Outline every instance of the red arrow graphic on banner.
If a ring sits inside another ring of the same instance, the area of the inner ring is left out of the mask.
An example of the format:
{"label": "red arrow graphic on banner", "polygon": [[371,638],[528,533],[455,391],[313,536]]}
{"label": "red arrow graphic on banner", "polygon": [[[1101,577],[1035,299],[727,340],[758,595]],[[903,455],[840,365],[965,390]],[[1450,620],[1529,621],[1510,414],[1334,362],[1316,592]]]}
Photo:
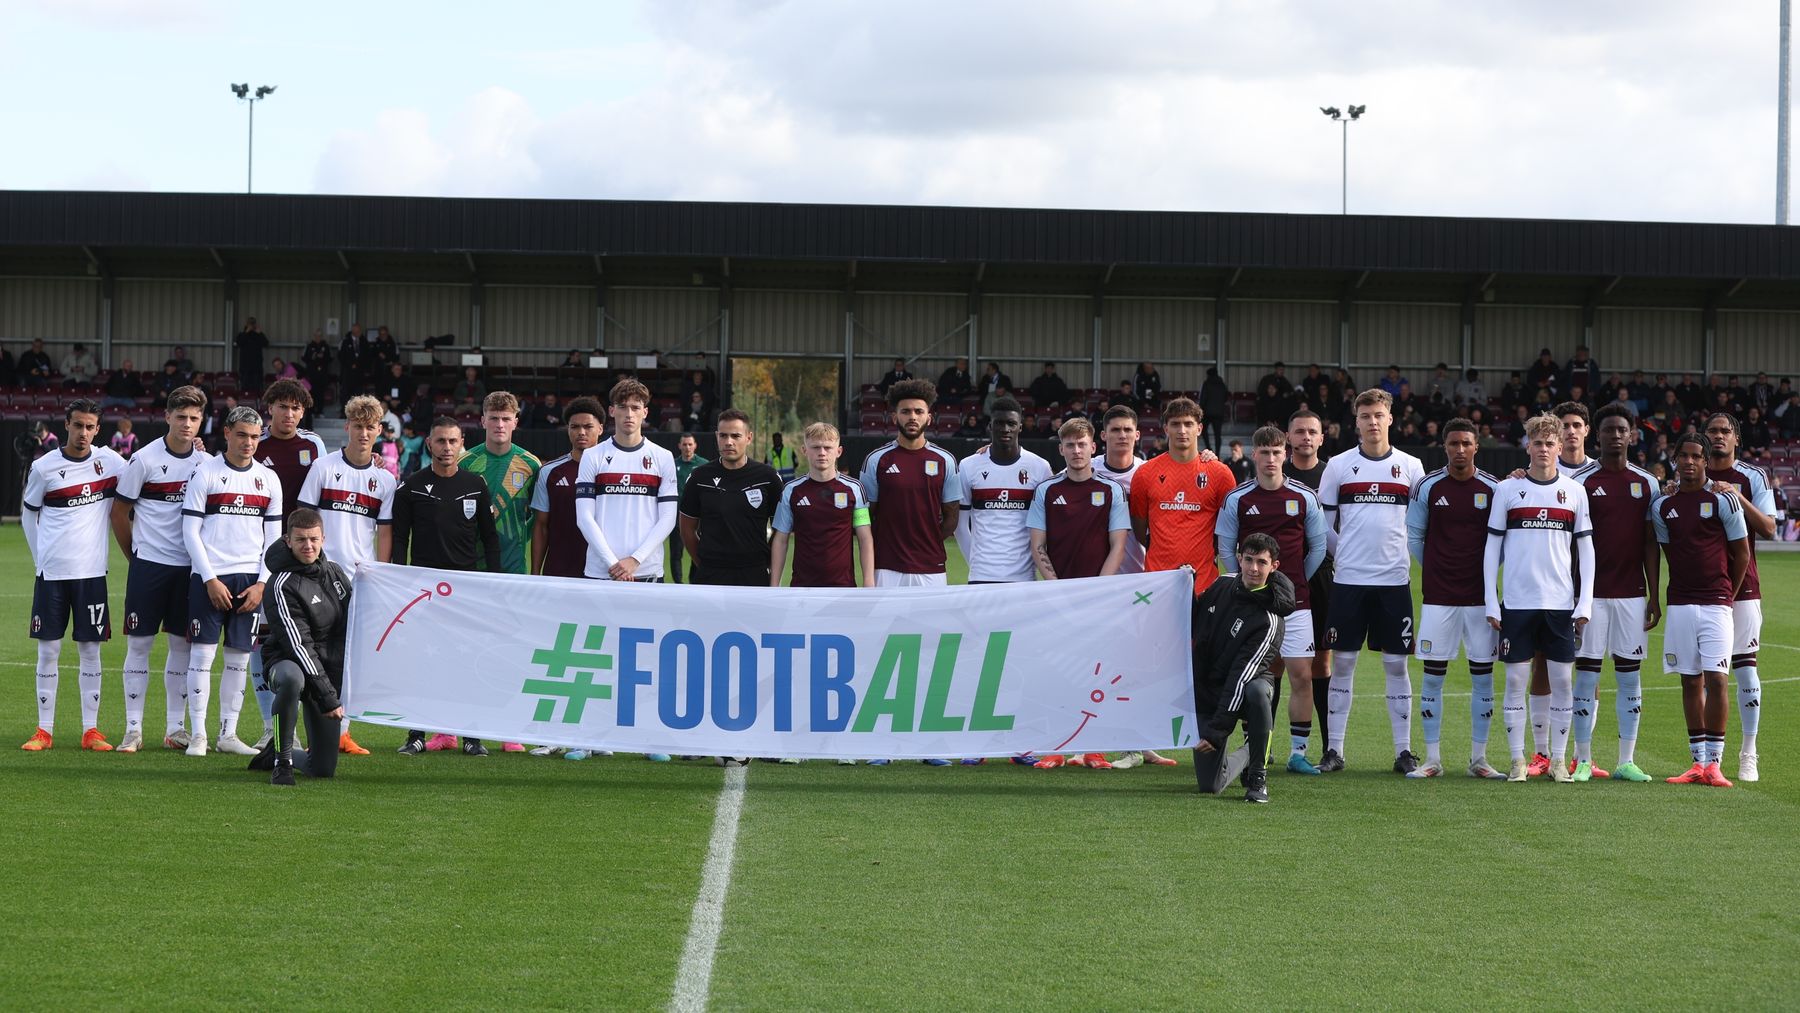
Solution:
{"label": "red arrow graphic on banner", "polygon": [[[403,624],[403,618],[408,611],[422,602],[433,599],[433,589],[421,589],[421,593],[400,610],[388,625],[378,642],[376,650],[380,652],[388,637],[397,625]],[[452,592],[452,586],[447,582],[440,582],[436,585],[435,592],[437,596],[448,597]]]}

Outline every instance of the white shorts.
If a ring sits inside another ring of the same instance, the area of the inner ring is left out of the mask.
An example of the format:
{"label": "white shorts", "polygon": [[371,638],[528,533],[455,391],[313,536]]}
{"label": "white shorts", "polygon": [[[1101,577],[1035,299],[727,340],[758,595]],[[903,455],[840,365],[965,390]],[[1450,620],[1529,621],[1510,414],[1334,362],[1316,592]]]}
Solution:
{"label": "white shorts", "polygon": [[1697,675],[1713,671],[1724,672],[1730,670],[1730,656],[1733,639],[1732,608],[1725,605],[1673,605],[1668,607],[1665,618],[1664,639],[1665,650],[1664,671],[1669,674]]}
{"label": "white shorts", "polygon": [[1644,629],[1646,597],[1640,596],[1629,598],[1594,598],[1593,615],[1586,627],[1577,632],[1577,658],[1591,660],[1611,657],[1640,660],[1645,659],[1649,635]]}
{"label": "white shorts", "polygon": [[1732,606],[1733,626],[1732,654],[1736,655],[1755,654],[1758,649],[1762,623],[1761,599],[1735,601]]}
{"label": "white shorts", "polygon": [[876,588],[946,586],[948,577],[943,573],[907,573],[884,569],[876,569]]}
{"label": "white shorts", "polygon": [[1281,652],[1282,658],[1299,658],[1312,659],[1315,653],[1314,646],[1314,630],[1311,608],[1297,610],[1286,617]]}
{"label": "white shorts", "polygon": [[1488,624],[1484,606],[1449,606],[1425,604],[1422,608],[1417,650],[1420,660],[1448,662],[1455,659],[1460,646],[1468,661],[1490,663],[1496,660],[1498,633]]}

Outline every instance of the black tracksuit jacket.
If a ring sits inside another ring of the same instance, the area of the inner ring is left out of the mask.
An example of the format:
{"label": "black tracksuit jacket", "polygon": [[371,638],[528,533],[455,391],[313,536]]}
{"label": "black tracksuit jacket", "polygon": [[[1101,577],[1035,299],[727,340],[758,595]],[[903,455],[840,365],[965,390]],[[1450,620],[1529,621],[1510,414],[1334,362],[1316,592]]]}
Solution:
{"label": "black tracksuit jacket", "polygon": [[342,569],[323,555],[312,564],[301,565],[285,542],[279,539],[269,547],[264,557],[271,573],[263,606],[268,619],[263,654],[265,670],[282,661],[293,661],[305,675],[306,685],[303,695],[323,714],[339,707],[351,582]]}
{"label": "black tracksuit jacket", "polygon": [[1195,600],[1192,615],[1193,650],[1192,659],[1196,712],[1201,725],[1201,736],[1221,750],[1235,725],[1242,702],[1242,690],[1252,679],[1276,680],[1285,618],[1295,610],[1296,601],[1291,581],[1277,570],[1273,572],[1263,589],[1248,590],[1236,575],[1222,575]]}

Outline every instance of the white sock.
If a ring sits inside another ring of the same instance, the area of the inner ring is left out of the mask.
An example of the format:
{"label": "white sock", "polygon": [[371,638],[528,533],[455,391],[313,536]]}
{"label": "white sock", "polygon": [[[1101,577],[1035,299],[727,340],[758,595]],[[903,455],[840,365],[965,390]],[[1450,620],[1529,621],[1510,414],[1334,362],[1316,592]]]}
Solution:
{"label": "white sock", "polygon": [[1386,686],[1386,695],[1395,754],[1410,750],[1412,717],[1413,693],[1406,655],[1382,654],[1382,661]]}
{"label": "white sock", "polygon": [[38,640],[38,657],[36,669],[37,677],[38,727],[53,734],[59,679],[58,666],[62,644],[60,640]]}
{"label": "white sock", "polygon": [[223,651],[223,668],[220,679],[220,695],[221,739],[235,736],[247,683],[250,652],[226,647]]}
{"label": "white sock", "polygon": [[1328,704],[1330,719],[1327,747],[1342,756],[1347,726],[1352,707],[1355,670],[1358,654],[1353,651],[1332,652]]}
{"label": "white sock", "polygon": [[149,660],[155,636],[131,636],[126,638],[127,648],[122,670],[122,679],[125,698],[126,734],[136,732],[141,734],[146,695],[149,682]]}
{"label": "white sock", "polygon": [[340,724],[340,735],[348,735],[350,730],[350,721],[347,716],[342,718]]}
{"label": "white sock", "polygon": [[1525,737],[1527,718],[1527,696],[1530,678],[1530,662],[1525,662],[1505,663],[1505,686],[1503,694],[1502,716],[1511,757],[1515,762],[1524,759]]}
{"label": "white sock", "polygon": [[1550,727],[1552,759],[1559,767],[1565,764],[1568,744],[1572,728],[1574,704],[1573,697],[1573,663],[1549,661],[1547,667],[1552,692],[1550,696]]}
{"label": "white sock", "polygon": [[166,714],[166,736],[182,729],[187,710],[188,688],[189,645],[184,636],[172,635],[167,638],[168,644],[164,675]]}
{"label": "white sock", "polygon": [[217,644],[190,643],[190,662],[188,672],[188,695],[189,729],[194,737],[202,739],[206,738],[206,721],[210,691],[212,663],[219,649]]}
{"label": "white sock", "polygon": [[1621,765],[1634,762],[1634,755],[1642,711],[1642,697],[1641,674],[1635,666],[1624,672],[1619,671],[1617,658],[1615,660],[1615,677],[1618,689],[1615,707],[1619,733],[1619,761]]}
{"label": "white sock", "polygon": [[1753,664],[1734,667],[1732,674],[1736,684],[1742,743],[1740,747],[1740,753],[1754,754],[1756,750],[1756,739],[1759,730],[1762,694],[1758,666]]}
{"label": "white sock", "polygon": [[1551,704],[1551,695],[1538,695],[1534,694],[1529,696],[1529,707],[1533,741],[1536,753],[1547,755],[1549,748],[1549,732],[1548,717]]}
{"label": "white sock", "polygon": [[84,730],[97,727],[102,691],[101,644],[97,642],[77,642],[78,662],[78,681],[81,697],[81,709]]}

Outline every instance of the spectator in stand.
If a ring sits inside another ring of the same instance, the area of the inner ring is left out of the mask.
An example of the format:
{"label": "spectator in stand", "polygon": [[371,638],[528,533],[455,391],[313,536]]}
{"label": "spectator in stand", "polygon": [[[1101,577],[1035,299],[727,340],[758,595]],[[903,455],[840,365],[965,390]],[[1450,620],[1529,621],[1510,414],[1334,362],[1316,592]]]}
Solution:
{"label": "spectator in stand", "polygon": [[1520,371],[1512,371],[1509,375],[1508,382],[1502,387],[1498,397],[1498,402],[1502,411],[1510,414],[1517,405],[1524,404],[1529,404],[1531,399],[1528,393]]}
{"label": "spectator in stand", "polygon": [[984,402],[984,415],[986,411],[985,404],[1005,392],[1013,390],[1013,384],[1009,376],[1003,372],[996,361],[988,361],[979,382],[978,390]]}
{"label": "spectator in stand", "polygon": [[1467,409],[1465,417],[1480,430],[1484,426],[1491,426],[1491,421],[1485,409],[1479,406],[1472,406]]}
{"label": "spectator in stand", "polygon": [[1129,378],[1121,381],[1118,390],[1110,396],[1107,408],[1123,406],[1132,408],[1135,410],[1139,409],[1139,402],[1133,388],[1133,383]]}
{"label": "spectator in stand", "polygon": [[1396,427],[1409,422],[1418,427],[1424,420],[1424,406],[1413,392],[1409,382],[1402,380],[1398,391],[1393,395],[1392,416]]}
{"label": "spectator in stand", "polygon": [[[1229,442],[1229,453],[1223,460],[1233,474],[1235,482],[1241,484],[1251,478],[1254,473],[1254,462],[1245,456],[1241,440],[1234,439]],[[1274,384],[1265,384],[1265,388]]]}
{"label": "spectator in stand", "polygon": [[1777,414],[1779,418],[1781,435],[1784,440],[1792,440],[1800,438],[1800,392],[1790,393],[1788,400],[1777,406]]}
{"label": "spectator in stand", "polygon": [[338,354],[339,400],[345,404],[353,396],[363,393],[369,364],[372,360],[372,349],[360,323],[352,323],[339,346]]}
{"label": "spectator in stand", "polygon": [[1774,404],[1778,403],[1776,397],[1776,390],[1766,373],[1758,372],[1755,380],[1748,389],[1747,404],[1762,410],[1765,415],[1769,412]]}
{"label": "spectator in stand", "polygon": [[[1203,449],[1210,450],[1216,456],[1220,454],[1223,429],[1231,418],[1231,391],[1215,367],[1208,367],[1205,380],[1199,392],[1199,403],[1205,423],[1202,427],[1201,440]],[[1318,372],[1315,365],[1311,372]]]}
{"label": "spectator in stand", "polygon": [[1496,435],[1501,437],[1505,441],[1521,447],[1525,446],[1525,424],[1532,415],[1531,407],[1524,404],[1520,404],[1515,406],[1513,415],[1505,432],[1501,433],[1496,430]]}
{"label": "spectator in stand", "polygon": [[1641,416],[1647,412],[1653,403],[1654,389],[1642,370],[1636,370],[1627,385],[1627,389],[1631,400],[1638,408],[1637,414]]}
{"label": "spectator in stand", "polygon": [[1646,413],[1638,410],[1635,402],[1631,400],[1629,388],[1621,386],[1615,390],[1611,401],[1607,403],[1620,405],[1630,411],[1633,416],[1640,419],[1645,417]]}
{"label": "spectator in stand", "polygon": [[321,329],[315,329],[303,350],[300,359],[302,376],[310,383],[310,390],[322,393],[330,380],[333,354]]}
{"label": "spectator in stand", "polygon": [[1132,390],[1140,405],[1149,408],[1157,405],[1159,396],[1163,389],[1163,383],[1159,373],[1150,361],[1143,361],[1139,366],[1132,382]]}
{"label": "spectator in stand", "polygon": [[293,365],[287,362],[281,357],[277,356],[270,361],[269,374],[273,380],[290,379],[294,380],[302,385],[304,389],[310,390],[311,386]]}
{"label": "spectator in stand", "polygon": [[11,386],[17,383],[17,363],[10,350],[0,347],[0,386]]}
{"label": "spectator in stand", "polygon": [[166,402],[167,398],[172,391],[179,387],[187,385],[186,379],[180,374],[177,362],[172,358],[165,362],[161,375],[157,378],[157,388],[154,395],[156,407],[162,407]]}
{"label": "spectator in stand", "polygon": [[369,364],[367,372],[373,378],[385,376],[390,365],[401,362],[396,339],[392,335],[386,325],[380,325],[371,346],[373,361]]}
{"label": "spectator in stand", "polygon": [[1481,423],[1478,427],[1478,448],[1483,449],[1496,449],[1502,445],[1493,432],[1491,424]]}
{"label": "spectator in stand", "polygon": [[477,367],[468,365],[464,370],[464,375],[455,385],[452,392],[452,399],[457,414],[480,414],[488,391]]}
{"label": "spectator in stand", "polygon": [[1680,383],[1674,388],[1685,412],[1696,411],[1705,404],[1705,396],[1702,386],[1695,381],[1693,374],[1684,372]]}
{"label": "spectator in stand", "polygon": [[892,385],[912,378],[912,374],[906,369],[904,359],[900,358],[895,358],[889,371],[880,378],[876,386],[884,398]]}
{"label": "spectator in stand", "polygon": [[30,348],[19,356],[17,367],[18,379],[23,386],[30,388],[38,388],[47,386],[54,371],[54,366],[44,349],[43,339],[33,339]]}
{"label": "spectator in stand", "polygon": [[1430,400],[1435,396],[1440,396],[1446,402],[1453,399],[1456,381],[1452,379],[1449,373],[1447,363],[1440,362],[1435,365],[1432,377],[1428,381],[1421,393],[1425,399]]}
{"label": "spectator in stand", "polygon": [[236,353],[236,364],[240,386],[246,391],[259,392],[264,386],[264,354],[270,342],[258,324],[255,317],[248,317],[239,333],[235,336],[233,343]]}
{"label": "spectator in stand", "polygon": [[962,397],[973,390],[973,380],[968,369],[968,358],[959,356],[953,365],[941,373],[937,384],[937,388],[940,399],[947,401]]}
{"label": "spectator in stand", "polygon": [[1534,398],[1537,390],[1549,390],[1553,400],[1560,380],[1559,371],[1550,349],[1546,347],[1541,349],[1538,358],[1527,370],[1525,376],[1526,386]]}
{"label": "spectator in stand", "polygon": [[1351,420],[1347,403],[1332,384],[1324,383],[1318,386],[1309,405],[1315,413],[1319,415],[1323,421],[1335,421],[1347,425]]}
{"label": "spectator in stand", "polygon": [[1747,410],[1743,428],[1742,440],[1744,448],[1759,457],[1769,449],[1773,442],[1773,434],[1761,408],[1752,405]]}
{"label": "spectator in stand", "polygon": [[1662,402],[1648,416],[1655,424],[1658,431],[1674,435],[1679,434],[1685,427],[1685,419],[1686,411],[1674,388],[1664,390]]}
{"label": "spectator in stand", "polygon": [[171,360],[176,363],[178,371],[182,376],[184,383],[191,383],[197,371],[195,365],[189,356],[184,345],[177,345],[172,348]]}
{"label": "spectator in stand", "polygon": [[391,440],[397,440],[400,431],[406,420],[400,411],[400,406],[397,401],[388,401],[383,416],[384,438]]}
{"label": "spectator in stand", "polygon": [[[404,419],[417,422],[420,429],[424,428],[427,422],[436,415],[435,398],[428,383],[420,383],[415,388],[409,411],[403,414]],[[424,435],[420,434],[420,439],[423,444]]]}
{"label": "spectator in stand", "polygon": [[1068,386],[1057,373],[1057,368],[1055,362],[1045,362],[1040,375],[1033,380],[1028,391],[1037,408],[1040,412],[1052,406],[1060,406],[1068,401],[1070,392]]}
{"label": "spectator in stand", "polygon": [[586,360],[583,352],[579,349],[571,349],[566,353],[565,358],[559,365],[558,369],[567,369],[580,370],[586,368]]}
{"label": "spectator in stand", "polygon": [[384,400],[406,400],[412,393],[414,388],[404,366],[398,363],[390,364],[376,393]]}
{"label": "spectator in stand", "polygon": [[546,429],[561,428],[563,424],[563,412],[555,392],[544,393],[539,402],[532,406],[527,421],[527,427],[533,429]]}
{"label": "spectator in stand", "polygon": [[113,451],[128,460],[138,447],[139,441],[137,435],[133,433],[133,424],[130,419],[126,418],[116,421],[116,429],[108,444]]}
{"label": "spectator in stand", "polygon": [[1378,383],[1379,388],[1387,393],[1393,398],[1399,398],[1402,387],[1410,388],[1410,383],[1402,374],[1399,366],[1391,364],[1386,370],[1384,377]]}
{"label": "spectator in stand", "polygon": [[1593,402],[1589,396],[1587,388],[1578,383],[1569,387],[1566,400],[1586,405],[1592,408]]}
{"label": "spectator in stand", "polygon": [[144,395],[144,388],[131,359],[126,359],[121,362],[121,367],[110,374],[104,387],[104,395],[100,400],[100,407],[104,409],[117,407],[129,410],[136,407],[136,398]]}
{"label": "spectator in stand", "polygon": [[1774,398],[1774,403],[1777,405],[1785,403],[1794,392],[1791,379],[1783,377],[1779,382]]}
{"label": "spectator in stand", "polygon": [[1622,389],[1627,391],[1629,401],[1629,389],[1622,375],[1617,371],[1608,376],[1605,380],[1594,392],[1598,404],[1607,404],[1616,400],[1616,392]]}
{"label": "spectator in stand", "polygon": [[1738,375],[1734,374],[1729,376],[1727,386],[1734,402],[1746,409],[1750,403],[1748,388],[1741,383]]}
{"label": "spectator in stand", "polygon": [[1329,384],[1330,380],[1325,375],[1320,367],[1315,363],[1309,365],[1306,374],[1296,385],[1298,389],[1309,392],[1313,392],[1322,384]]}
{"label": "spectator in stand", "polygon": [[77,342],[62,360],[60,367],[65,387],[84,387],[92,382],[97,372],[97,367],[91,354],[84,343]]}
{"label": "spectator in stand", "polygon": [[[1294,390],[1294,386],[1285,376],[1285,364],[1278,360],[1272,364],[1271,372],[1258,379],[1257,388],[1260,396],[1271,383],[1277,388],[1278,393],[1284,396],[1291,395]],[[1285,428],[1285,420],[1278,424],[1278,428]]]}
{"label": "spectator in stand", "polygon": [[1588,346],[1582,345],[1577,347],[1574,355],[1567,364],[1563,372],[1562,389],[1572,391],[1574,387],[1579,386],[1590,392],[1598,390],[1601,382],[1601,373],[1598,364],[1592,357]]}
{"label": "spectator in stand", "polygon": [[713,431],[712,410],[700,392],[696,390],[690,396],[689,402],[684,409],[680,421],[681,430],[689,432]]}
{"label": "spectator in stand", "polygon": [[1260,386],[1254,403],[1255,423],[1258,427],[1266,426],[1285,427],[1287,419],[1293,414],[1292,398],[1281,390],[1277,383],[1266,378]]}
{"label": "spectator in stand", "polygon": [[1335,397],[1347,403],[1352,402],[1359,391],[1350,374],[1342,366],[1333,369],[1333,393]]}
{"label": "spectator in stand", "polygon": [[400,445],[399,469],[396,476],[403,478],[411,474],[422,466],[424,451],[424,439],[417,431],[417,423],[409,421],[403,424]]}
{"label": "spectator in stand", "polygon": [[1487,400],[1487,393],[1479,378],[1479,371],[1472,368],[1466,371],[1463,379],[1456,384],[1453,392],[1455,404],[1473,406],[1480,405],[1485,407]]}

